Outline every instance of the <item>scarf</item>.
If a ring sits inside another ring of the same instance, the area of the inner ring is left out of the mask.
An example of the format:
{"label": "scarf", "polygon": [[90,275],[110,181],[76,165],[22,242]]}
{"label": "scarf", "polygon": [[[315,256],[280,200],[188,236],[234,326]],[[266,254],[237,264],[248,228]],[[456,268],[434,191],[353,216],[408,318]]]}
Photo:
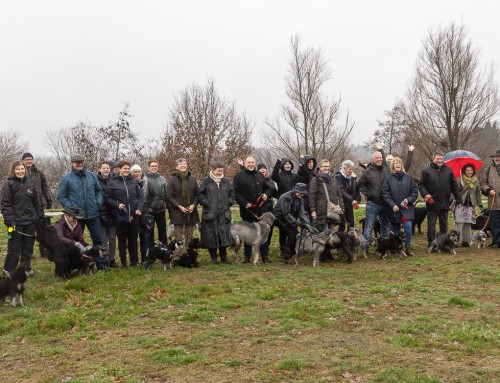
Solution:
{"label": "scarf", "polygon": [[185,172],[178,171],[178,175],[181,180],[182,202],[183,200],[184,207],[186,207],[190,205],[190,200],[188,192],[187,183],[188,171],[183,171]]}
{"label": "scarf", "polygon": [[317,172],[318,177],[326,181],[330,181],[332,178],[333,174],[334,173],[330,171],[326,173],[325,173],[320,170],[320,171]]}
{"label": "scarf", "polygon": [[340,169],[340,171],[343,177],[349,179],[353,178],[357,178],[356,174],[353,171],[350,176],[347,175],[344,169]]}
{"label": "scarf", "polygon": [[477,181],[478,180],[476,175],[471,176],[473,177],[467,177],[465,174],[464,176],[463,174],[462,179],[465,185],[465,188],[472,190]]}
{"label": "scarf", "polygon": [[72,225],[68,220],[66,216],[64,216],[65,221],[67,224],[70,230],[73,232],[76,227],[78,223],[78,221],[74,221],[76,222]]}
{"label": "scarf", "polygon": [[209,175],[212,180],[216,183],[219,188],[220,186],[221,181],[224,176],[225,175],[221,175],[220,177],[215,176],[212,172],[211,170]]}

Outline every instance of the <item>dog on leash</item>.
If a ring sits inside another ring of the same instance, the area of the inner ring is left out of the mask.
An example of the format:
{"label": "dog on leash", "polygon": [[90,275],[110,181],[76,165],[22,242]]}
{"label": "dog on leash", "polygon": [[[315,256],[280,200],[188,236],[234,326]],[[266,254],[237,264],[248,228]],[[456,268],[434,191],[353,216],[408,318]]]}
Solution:
{"label": "dog on leash", "polygon": [[10,303],[13,307],[16,307],[18,301],[20,306],[24,306],[24,293],[27,279],[30,274],[30,269],[28,265],[22,263],[12,272],[7,274],[5,278],[0,279],[0,299],[5,299],[5,297],[10,296],[12,299]]}
{"label": "dog on leash", "polygon": [[488,219],[489,214],[489,210],[485,209],[482,209],[480,215],[476,216],[476,222],[471,225],[472,230],[481,230],[485,232],[487,234],[492,235],[491,219]]}
{"label": "dog on leash", "polygon": [[385,259],[388,253],[396,254],[400,259],[408,256],[403,249],[406,238],[406,236],[403,231],[397,234],[391,232],[388,238],[378,238],[377,243],[377,248],[376,253],[380,254],[381,259]]}
{"label": "dog on leash", "polygon": [[189,240],[185,251],[183,251],[179,254],[175,254],[172,261],[173,265],[188,268],[194,268],[199,267],[198,256],[198,251],[201,246],[201,242],[199,238],[194,237]]}
{"label": "dog on leash", "polygon": [[232,222],[230,229],[233,240],[233,261],[237,263],[237,254],[241,247],[245,244],[252,246],[253,260],[253,265],[259,265],[260,247],[263,244],[267,241],[269,233],[272,228],[275,218],[274,214],[271,212],[264,212],[257,222],[250,223],[248,222]]}
{"label": "dog on leash", "polygon": [[412,222],[412,233],[414,236],[416,227],[418,227],[418,230],[419,234],[422,234],[421,226],[427,215],[427,211],[426,207],[415,207],[414,210],[414,219]]}
{"label": "dog on leash", "polygon": [[331,247],[340,242],[340,238],[330,229],[326,228],[325,230],[319,233],[314,233],[309,230],[303,230],[302,233],[298,234],[296,241],[295,254],[292,259],[295,264],[298,264],[297,260],[298,256],[305,254],[313,254],[313,267],[319,265],[320,256],[324,251],[327,246]]}
{"label": "dog on leash", "polygon": [[482,246],[484,248],[486,247],[487,235],[483,230],[477,230],[479,231],[474,231],[472,234],[471,240],[471,244],[477,243],[477,246],[479,250]]}
{"label": "dog on leash", "polygon": [[441,234],[437,236],[435,240],[432,241],[428,249],[428,253],[436,252],[441,253],[441,251],[446,251],[450,253],[455,255],[457,254],[455,248],[456,244],[459,240],[459,234],[457,230],[453,230],[448,233]]}

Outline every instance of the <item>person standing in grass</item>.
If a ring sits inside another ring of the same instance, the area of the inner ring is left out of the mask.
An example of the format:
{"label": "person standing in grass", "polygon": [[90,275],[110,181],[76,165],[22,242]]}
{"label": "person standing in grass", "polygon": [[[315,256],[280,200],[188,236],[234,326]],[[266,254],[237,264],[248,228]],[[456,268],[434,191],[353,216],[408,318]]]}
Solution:
{"label": "person standing in grass", "polygon": [[342,163],[341,168],[335,175],[336,179],[341,191],[345,210],[343,215],[341,215],[341,222],[339,228],[339,232],[344,232],[346,228],[346,223],[352,228],[354,225],[354,210],[359,204],[361,197],[357,182],[357,178],[354,172],[354,162],[347,160]]}
{"label": "person standing in grass", "polygon": [[[103,245],[108,255],[108,263],[109,267],[118,267],[115,259],[116,249],[116,227],[112,212],[109,206],[104,202],[99,209],[101,230],[101,236],[103,241]],[[110,166],[108,162],[101,162],[99,165],[97,176],[104,195],[106,192],[111,179]]]}
{"label": "person standing in grass", "polygon": [[462,176],[457,179],[459,190],[463,201],[463,205],[455,208],[454,214],[455,218],[455,228],[459,233],[463,248],[470,246],[472,231],[472,224],[475,223],[475,207],[477,206],[482,209],[481,194],[481,190],[479,181],[476,175],[475,169],[473,165],[469,164],[463,167],[462,172]]}
{"label": "person standing in grass", "polygon": [[481,188],[483,195],[488,196],[488,207],[490,211],[490,217],[493,236],[490,247],[496,248],[500,248],[500,150],[497,150],[492,156],[492,163],[483,170],[482,177]]}
{"label": "person standing in grass", "polygon": [[203,207],[201,221],[201,235],[202,247],[208,249],[213,264],[217,264],[217,249],[219,253],[221,263],[228,263],[227,256],[227,247],[233,243],[230,228],[232,219],[231,214],[231,207],[235,199],[234,190],[229,180],[224,175],[224,165],[219,161],[215,161],[210,166],[210,174],[202,180],[198,193],[198,203]]}

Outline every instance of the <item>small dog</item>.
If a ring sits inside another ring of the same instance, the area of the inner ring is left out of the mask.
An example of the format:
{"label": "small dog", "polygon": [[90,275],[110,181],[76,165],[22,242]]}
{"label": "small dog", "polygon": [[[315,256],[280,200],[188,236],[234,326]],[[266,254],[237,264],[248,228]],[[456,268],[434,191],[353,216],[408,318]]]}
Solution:
{"label": "small dog", "polygon": [[189,240],[186,249],[186,251],[184,251],[179,255],[174,255],[172,261],[174,266],[179,266],[189,268],[194,268],[199,267],[198,258],[198,251],[201,246],[201,242],[199,238],[194,237]]}
{"label": "small dog", "polygon": [[456,243],[459,241],[459,233],[455,230],[453,230],[448,233],[441,234],[432,242],[428,249],[428,253],[435,252],[441,253],[441,250],[446,251],[455,255],[457,254],[455,250]]}
{"label": "small dog", "polygon": [[18,300],[21,306],[24,306],[24,293],[27,279],[30,274],[30,268],[26,264],[22,263],[12,272],[4,278],[0,279],[0,299],[4,300],[3,299],[9,295],[12,299],[10,303],[15,308]]}
{"label": "small dog", "polygon": [[474,231],[472,234],[471,240],[471,244],[477,243],[477,246],[479,250],[482,246],[484,248],[486,247],[487,235],[483,230],[477,230],[479,231]]}
{"label": "small dog", "polygon": [[324,251],[327,246],[331,247],[340,242],[340,238],[330,229],[327,228],[323,231],[316,234],[308,230],[303,231],[297,235],[295,251],[295,254],[292,259],[295,264],[298,264],[297,257],[307,253],[313,255],[313,267],[317,266],[319,263],[320,256]]}
{"label": "small dog", "polygon": [[352,263],[354,259],[357,247],[359,246],[359,242],[357,238],[356,233],[351,230],[347,232],[336,232],[335,234],[340,240],[332,246],[327,245],[327,248],[338,249],[342,250],[344,254],[347,256],[346,263]]}
{"label": "small dog", "polygon": [[419,234],[422,234],[421,226],[426,217],[427,213],[427,211],[426,207],[415,207],[414,212],[414,219],[412,222],[412,233],[414,236],[416,227],[418,227],[418,230]]}
{"label": "small dog", "polygon": [[[374,237],[378,237],[380,236],[381,226],[380,221],[378,217],[376,217],[376,218],[373,229],[373,235]],[[365,226],[366,218],[362,218],[359,222],[362,226],[362,231],[364,234],[365,228]]]}
{"label": "small dog", "polygon": [[159,241],[157,245],[149,249],[146,260],[143,265],[149,271],[151,270],[151,266],[154,264],[156,260],[160,260],[163,266],[164,271],[166,271],[173,266],[173,259],[174,253],[183,248],[182,241],[176,239],[172,239],[169,244],[165,245]]}
{"label": "small dog", "polygon": [[[354,246],[355,244],[354,260],[356,260],[360,254],[361,252],[366,260],[367,254],[365,249],[366,247],[370,247],[372,245],[366,246],[367,242],[367,241],[364,237],[363,232],[358,228],[353,227],[348,230],[353,233],[351,235],[355,237],[355,241]],[[372,237],[372,241],[376,243],[376,239]]]}
{"label": "small dog", "polygon": [[380,254],[382,259],[386,258],[387,253],[392,253],[397,255],[401,259],[408,256],[403,249],[404,244],[406,239],[406,236],[403,231],[397,234],[391,232],[389,238],[378,238],[377,247],[376,253]]}
{"label": "small dog", "polygon": [[489,220],[488,221],[489,210],[485,209],[481,210],[481,214],[476,217],[476,223],[471,225],[472,230],[483,230],[487,234],[492,235],[491,219]]}
{"label": "small dog", "polygon": [[271,212],[264,212],[257,222],[250,223],[248,222],[235,222],[231,223],[230,231],[233,238],[233,261],[237,263],[237,254],[243,245],[244,244],[251,245],[253,254],[253,265],[259,265],[260,247],[263,244],[267,241],[270,230],[272,229],[275,218],[274,214]]}

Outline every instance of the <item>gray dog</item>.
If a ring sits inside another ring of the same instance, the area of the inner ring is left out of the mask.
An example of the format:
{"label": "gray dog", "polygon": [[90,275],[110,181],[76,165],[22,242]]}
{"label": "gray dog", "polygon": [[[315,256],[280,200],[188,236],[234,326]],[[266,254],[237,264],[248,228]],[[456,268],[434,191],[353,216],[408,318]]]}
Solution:
{"label": "gray dog", "polygon": [[297,235],[295,254],[292,260],[298,265],[297,258],[298,256],[306,253],[309,254],[313,254],[313,267],[317,266],[321,255],[324,251],[326,246],[332,247],[340,242],[340,238],[330,229],[327,228],[323,231],[316,234],[310,231],[303,231],[301,234]]}
{"label": "gray dog", "polygon": [[233,240],[233,261],[237,263],[237,254],[243,244],[251,245],[253,254],[253,265],[259,265],[260,246],[266,242],[275,218],[274,214],[270,212],[267,212],[262,214],[258,221],[253,223],[243,222],[232,222],[230,229]]}

